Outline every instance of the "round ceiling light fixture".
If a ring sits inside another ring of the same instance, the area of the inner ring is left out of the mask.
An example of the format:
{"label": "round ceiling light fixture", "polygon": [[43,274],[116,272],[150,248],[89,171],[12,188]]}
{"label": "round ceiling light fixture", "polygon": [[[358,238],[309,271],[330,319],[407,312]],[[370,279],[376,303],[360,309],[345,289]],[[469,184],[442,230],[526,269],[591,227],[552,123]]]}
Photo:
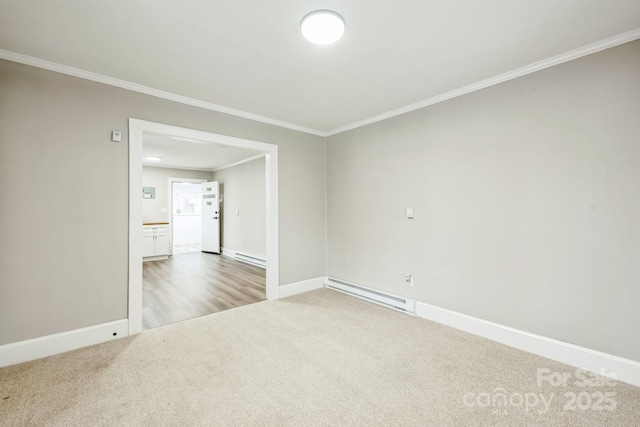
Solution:
{"label": "round ceiling light fixture", "polygon": [[158,161],[162,160],[162,158],[158,156],[144,156],[144,160],[149,161]]}
{"label": "round ceiling light fixture", "polygon": [[346,27],[344,19],[338,13],[328,10],[316,10],[304,16],[301,22],[301,31],[303,36],[310,42],[321,45],[325,45],[333,43],[340,39],[343,35]]}

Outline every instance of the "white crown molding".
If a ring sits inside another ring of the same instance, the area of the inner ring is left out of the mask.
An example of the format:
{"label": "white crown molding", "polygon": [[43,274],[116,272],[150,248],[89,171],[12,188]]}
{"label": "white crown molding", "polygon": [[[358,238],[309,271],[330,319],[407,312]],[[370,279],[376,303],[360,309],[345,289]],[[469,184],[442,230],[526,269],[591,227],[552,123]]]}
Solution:
{"label": "white crown molding", "polygon": [[258,115],[192,98],[156,89],[142,85],[106,76],[53,62],[5,50],[0,49],[0,59],[3,59],[52,71],[88,80],[101,83],[152,96],[188,105],[235,116],[272,125],[322,137],[326,137],[326,132],[321,131]]}
{"label": "white crown molding", "polygon": [[548,68],[591,54],[629,42],[640,39],[640,28],[639,28],[559,55],[477,82],[418,102],[350,124],[326,132],[326,137],[338,134],[397,116],[470,93]]}
{"label": "white crown molding", "polygon": [[234,163],[216,168],[211,170],[212,172],[216,172],[234,167],[260,158],[265,157],[265,154],[259,154],[239,161]]}
{"label": "white crown molding", "polygon": [[148,164],[143,162],[143,167],[146,168],[152,168],[169,169],[188,170],[204,172],[213,172],[214,170],[210,168],[204,168],[190,167],[182,166],[178,164],[159,165],[155,164]]}
{"label": "white crown molding", "polygon": [[638,28],[541,61],[483,80],[415,103],[336,128],[327,132],[309,128],[278,120],[183,96],[114,78],[13,52],[0,49],[0,59],[4,59],[109,85],[188,105],[235,116],[322,137],[328,137],[371,124],[442,102],[517,78],[619,45],[640,39],[640,28]]}

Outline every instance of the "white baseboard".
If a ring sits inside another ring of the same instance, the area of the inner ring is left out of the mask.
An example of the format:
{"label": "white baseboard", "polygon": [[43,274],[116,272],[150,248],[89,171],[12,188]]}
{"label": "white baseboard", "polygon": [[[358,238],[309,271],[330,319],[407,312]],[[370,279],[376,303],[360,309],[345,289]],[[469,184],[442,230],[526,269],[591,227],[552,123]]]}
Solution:
{"label": "white baseboard", "polygon": [[222,247],[221,250],[221,254],[228,257],[235,258],[236,252],[236,251]]}
{"label": "white baseboard", "polygon": [[145,257],[143,258],[143,262],[156,261],[163,260],[167,260],[169,256],[170,255],[160,255],[156,256],[151,256]]}
{"label": "white baseboard", "polygon": [[315,278],[307,280],[285,285],[279,287],[278,292],[278,298],[284,298],[298,294],[322,288],[324,287],[324,277]]}
{"label": "white baseboard", "polygon": [[266,260],[262,258],[252,255],[230,249],[224,248],[224,246],[221,250],[221,254],[235,259],[235,260],[259,267],[265,269],[266,269]]}
{"label": "white baseboard", "polygon": [[534,334],[427,304],[418,302],[416,306],[416,315],[420,317],[453,327],[509,346],[598,374],[614,374],[618,380],[640,387],[640,362],[631,360],[542,336]]}
{"label": "white baseboard", "polygon": [[32,339],[4,345],[0,347],[0,367],[8,366],[65,352],[108,341],[128,336],[128,319],[123,319],[92,326]]}

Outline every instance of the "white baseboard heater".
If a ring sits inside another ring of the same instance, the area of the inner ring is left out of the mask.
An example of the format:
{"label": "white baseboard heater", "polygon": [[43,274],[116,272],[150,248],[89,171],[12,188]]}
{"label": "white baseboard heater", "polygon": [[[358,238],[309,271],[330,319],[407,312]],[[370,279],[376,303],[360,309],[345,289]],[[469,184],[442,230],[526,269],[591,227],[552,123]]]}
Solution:
{"label": "white baseboard heater", "polygon": [[411,314],[415,314],[415,300],[409,299],[384,292],[363,287],[355,284],[329,277],[324,280],[325,287],[369,301],[381,305]]}
{"label": "white baseboard heater", "polygon": [[266,260],[264,259],[245,254],[239,252],[235,252],[235,259],[239,261],[243,262],[256,266],[266,269]]}

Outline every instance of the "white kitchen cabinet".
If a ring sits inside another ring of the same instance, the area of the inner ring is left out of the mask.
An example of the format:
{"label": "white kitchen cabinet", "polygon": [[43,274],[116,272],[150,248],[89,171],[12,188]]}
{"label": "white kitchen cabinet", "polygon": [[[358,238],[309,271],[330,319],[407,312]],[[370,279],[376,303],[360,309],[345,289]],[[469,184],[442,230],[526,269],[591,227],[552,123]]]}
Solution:
{"label": "white kitchen cabinet", "polygon": [[145,231],[143,235],[143,257],[154,256],[155,254],[155,237],[153,234],[149,233],[145,230]]}
{"label": "white kitchen cabinet", "polygon": [[143,261],[151,261],[164,259],[168,259],[169,250],[168,225],[162,224],[143,225]]}

